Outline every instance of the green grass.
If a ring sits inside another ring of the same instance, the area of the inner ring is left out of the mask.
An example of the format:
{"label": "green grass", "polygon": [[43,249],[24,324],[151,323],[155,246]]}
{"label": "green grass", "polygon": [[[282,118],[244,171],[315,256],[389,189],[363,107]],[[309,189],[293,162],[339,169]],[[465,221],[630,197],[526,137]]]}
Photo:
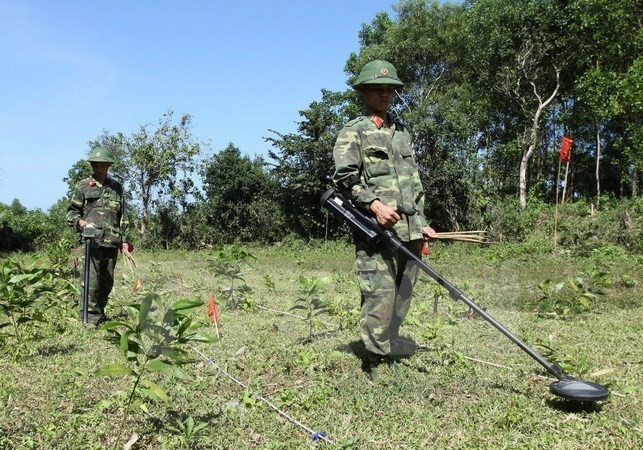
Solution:
{"label": "green grass", "polygon": [[[609,385],[612,397],[590,408],[559,400],[547,390],[552,378],[532,359],[482,319],[461,317],[465,307],[441,297],[436,315],[433,310],[435,283],[419,283],[403,332],[428,346],[393,370],[385,369],[380,383],[369,384],[361,368],[362,347],[357,330],[359,296],[353,271],[353,249],[343,244],[294,243],[286,247],[247,247],[258,258],[243,270],[243,279],[253,289],[252,300],[263,308],[248,311],[227,309],[220,298],[221,341],[197,347],[218,365],[220,369],[194,352],[194,363],[185,367],[187,380],[158,377],[157,382],[171,395],[172,405],[147,403],[147,411],[137,408],[129,412],[120,440],[116,439],[131,385],[130,379],[94,375],[102,365],[123,362],[118,349],[107,341],[107,331],[86,329],[75,320],[74,299],[48,314],[52,323],[37,326],[36,339],[25,342],[19,355],[0,355],[0,448],[19,449],[121,448],[135,434],[138,438],[131,448],[303,448],[328,446],[257,398],[263,397],[312,431],[325,431],[329,440],[343,448],[628,448],[640,447],[643,388],[641,310],[643,283],[640,262],[630,258],[594,259],[506,252],[464,245],[436,245],[428,262],[477,300],[488,312],[530,345],[548,344],[586,380]],[[138,276],[145,291],[161,292],[168,302],[184,299],[206,300],[221,287],[208,269],[209,252],[136,253],[138,267],[135,274],[119,263],[116,287],[107,313],[119,316],[122,304],[140,299],[142,294],[133,290],[133,280]],[[588,312],[571,315],[564,320],[539,317],[533,309],[540,295],[537,285],[547,279],[557,282],[585,273],[598,263],[610,274],[612,282]],[[330,304],[331,314],[320,318],[333,324],[308,343],[308,326],[303,320],[271,311],[288,311],[295,303],[300,275],[329,279],[321,297]],[[186,424],[189,418],[205,427],[186,437],[177,422]],[[275,283],[272,292],[264,280],[268,274]],[[208,328],[205,305],[199,320]],[[625,274],[635,283],[623,282]]]}

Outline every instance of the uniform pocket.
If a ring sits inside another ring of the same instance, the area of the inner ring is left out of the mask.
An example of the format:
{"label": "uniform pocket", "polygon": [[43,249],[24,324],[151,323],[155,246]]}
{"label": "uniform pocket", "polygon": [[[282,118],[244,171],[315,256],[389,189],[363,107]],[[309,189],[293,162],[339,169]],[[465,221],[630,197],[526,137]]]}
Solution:
{"label": "uniform pocket", "polygon": [[387,175],[391,173],[390,160],[387,148],[382,146],[369,146],[364,149],[364,168],[368,177],[375,177]]}
{"label": "uniform pocket", "polygon": [[358,279],[359,287],[361,292],[375,292],[375,278],[377,271],[377,261],[369,258],[356,258],[356,270],[358,275]]}
{"label": "uniform pocket", "polygon": [[403,168],[408,173],[413,173],[417,171],[418,167],[415,161],[413,153],[411,147],[405,147],[400,150],[400,154],[402,158]]}

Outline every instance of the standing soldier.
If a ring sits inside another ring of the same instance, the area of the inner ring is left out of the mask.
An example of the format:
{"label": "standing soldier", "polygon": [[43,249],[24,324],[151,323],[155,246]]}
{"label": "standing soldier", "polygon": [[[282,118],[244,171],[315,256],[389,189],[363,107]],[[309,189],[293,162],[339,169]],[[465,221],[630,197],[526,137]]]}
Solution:
{"label": "standing soldier", "polygon": [[[335,171],[333,180],[338,189],[354,201],[356,205],[371,213],[380,226],[392,229],[412,252],[420,256],[423,240],[436,237],[433,229],[428,226],[424,213],[424,194],[412,148],[410,135],[407,129],[387,113],[397,88],[403,86],[393,65],[384,60],[374,60],[364,66],[353,86],[363,95],[369,113],[348,122],[339,133],[334,149]],[[417,348],[414,341],[399,336],[399,329],[409,309],[413,287],[417,277],[418,267],[395,254],[387,248],[374,248],[368,245],[358,236],[356,240],[356,267],[361,295],[360,333],[367,351],[367,374],[375,381],[378,376],[380,363],[384,360],[391,362],[391,358],[413,354]],[[417,212],[413,215],[401,215],[397,206],[411,207]]]}
{"label": "standing soldier", "polygon": [[[67,212],[67,223],[81,235],[85,226],[95,226],[97,236],[92,239],[89,260],[83,262],[81,274],[81,287],[84,283],[83,275],[85,268],[84,264],[89,264],[89,295],[88,322],[96,325],[105,320],[105,307],[114,283],[114,269],[119,248],[126,252],[128,248],[128,221],[124,213],[125,207],[122,185],[106,175],[114,160],[110,151],[101,147],[96,147],[91,152],[87,161],[91,164],[93,175],[77,183],[72,194]],[[82,312],[82,293],[79,302],[79,308]]]}

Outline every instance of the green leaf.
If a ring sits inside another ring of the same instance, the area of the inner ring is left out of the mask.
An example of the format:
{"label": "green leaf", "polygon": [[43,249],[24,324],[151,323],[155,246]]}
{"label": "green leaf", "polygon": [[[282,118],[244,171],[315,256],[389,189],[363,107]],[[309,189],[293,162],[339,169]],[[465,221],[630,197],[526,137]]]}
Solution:
{"label": "green leaf", "polygon": [[36,276],[33,274],[19,274],[11,277],[9,281],[9,284],[15,284],[25,280],[29,280],[34,278]]}
{"label": "green leaf", "polygon": [[100,368],[96,373],[97,375],[110,376],[118,376],[131,375],[135,375],[134,371],[128,367],[121,364],[107,364]]}
{"label": "green leaf", "polygon": [[149,371],[156,371],[165,373],[169,374],[173,374],[176,368],[172,365],[160,360],[156,359],[150,363],[146,366]]}
{"label": "green leaf", "polygon": [[213,343],[218,341],[219,339],[215,336],[209,334],[203,333],[195,333],[197,334],[190,335],[185,338],[191,341],[209,343]]}
{"label": "green leaf", "polygon": [[139,316],[139,328],[143,327],[146,321],[152,305],[153,300],[159,296],[156,294],[149,294],[145,296],[141,302]]}
{"label": "green leaf", "polygon": [[157,397],[166,403],[170,403],[170,399],[166,392],[159,386],[155,383],[149,380],[143,380],[142,382],[141,380],[141,385],[147,386]]}
{"label": "green leaf", "polygon": [[203,302],[199,301],[186,300],[182,300],[175,303],[170,307],[174,311],[197,308],[203,305]]}

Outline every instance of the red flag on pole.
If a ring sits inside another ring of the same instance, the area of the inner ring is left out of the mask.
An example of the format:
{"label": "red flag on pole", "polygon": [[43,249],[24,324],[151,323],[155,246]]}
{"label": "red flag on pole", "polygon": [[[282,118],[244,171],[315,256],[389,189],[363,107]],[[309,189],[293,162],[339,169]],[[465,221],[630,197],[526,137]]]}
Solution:
{"label": "red flag on pole", "polygon": [[216,324],[220,323],[219,322],[219,315],[217,305],[216,303],[214,294],[211,294],[209,300],[208,317],[209,315],[210,320]]}
{"label": "red flag on pole", "polygon": [[571,162],[571,148],[574,141],[574,140],[571,139],[563,136],[562,139],[561,147],[559,156],[559,160],[562,162]]}

